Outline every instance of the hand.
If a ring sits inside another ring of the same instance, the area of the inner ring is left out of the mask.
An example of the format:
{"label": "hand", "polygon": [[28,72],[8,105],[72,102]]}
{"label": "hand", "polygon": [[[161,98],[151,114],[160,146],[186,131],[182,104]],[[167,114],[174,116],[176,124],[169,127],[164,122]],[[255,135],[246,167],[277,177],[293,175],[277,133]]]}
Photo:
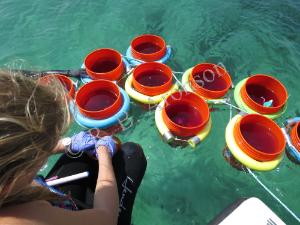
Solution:
{"label": "hand", "polygon": [[90,151],[95,149],[95,145],[98,139],[89,132],[87,131],[83,131],[71,137],[71,139],[70,150],[75,153],[85,151]]}
{"label": "hand", "polygon": [[[96,142],[95,146],[95,150],[96,150],[100,147],[103,146],[107,148],[108,149],[111,156],[111,158],[116,154],[117,150],[117,146],[116,142],[112,136],[105,136],[101,138]],[[97,157],[97,154],[96,155]]]}

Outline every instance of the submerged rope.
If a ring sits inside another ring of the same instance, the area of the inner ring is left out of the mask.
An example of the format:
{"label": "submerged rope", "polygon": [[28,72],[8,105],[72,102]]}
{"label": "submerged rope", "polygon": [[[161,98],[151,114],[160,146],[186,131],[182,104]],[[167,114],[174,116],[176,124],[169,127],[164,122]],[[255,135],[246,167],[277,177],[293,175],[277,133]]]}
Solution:
{"label": "submerged rope", "polygon": [[129,60],[135,61],[139,63],[144,63],[146,62],[135,58],[124,55],[120,55],[123,57]]}
{"label": "submerged rope", "polygon": [[117,82],[117,83],[126,78],[130,75],[131,75],[132,71],[133,73],[134,68],[132,68],[128,71],[122,76],[121,77]]}
{"label": "submerged rope", "polygon": [[[230,122],[233,116],[232,112],[232,108],[233,108],[231,104],[230,103],[229,116],[229,122]],[[229,99],[229,101],[230,101],[230,100]]]}
{"label": "submerged rope", "polygon": [[226,101],[222,101],[222,103],[231,107],[232,108],[234,108],[246,114],[247,114],[249,113],[244,110]]}
{"label": "submerged rope", "polygon": [[297,220],[300,224],[300,218],[290,209],[276,196],[273,192],[264,185],[252,171],[248,168],[247,169],[247,170],[252,176],[263,188],[265,190],[280,204]]}
{"label": "submerged rope", "polygon": [[176,76],[172,70],[172,74],[175,79],[179,85],[183,88],[184,91],[187,91],[183,84],[181,82]]}
{"label": "submerged rope", "polygon": [[175,71],[171,71],[175,74],[184,74],[184,72]]}

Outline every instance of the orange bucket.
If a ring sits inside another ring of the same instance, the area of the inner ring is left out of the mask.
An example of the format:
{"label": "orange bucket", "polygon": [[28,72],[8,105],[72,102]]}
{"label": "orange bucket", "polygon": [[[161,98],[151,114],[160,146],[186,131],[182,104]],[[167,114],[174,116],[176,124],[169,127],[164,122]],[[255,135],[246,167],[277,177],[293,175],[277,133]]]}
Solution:
{"label": "orange bucket", "polygon": [[230,88],[232,83],[230,75],[221,67],[217,65],[208,63],[202,63],[204,64],[199,64],[194,67],[189,78],[190,83],[193,88],[199,95],[204,97],[208,99],[216,99],[221,98],[227,93]]}
{"label": "orange bucket", "polygon": [[121,54],[117,51],[113,49],[105,48],[101,49],[99,49],[95,50],[87,55],[85,59],[84,64],[86,68],[86,71],[91,78],[95,80],[99,79],[112,80],[118,80],[122,75],[124,71],[124,67]]}
{"label": "orange bucket", "polygon": [[141,64],[134,69],[133,74],[133,87],[139,92],[145,95],[150,96],[154,96],[165,93],[166,92],[172,87],[172,72],[171,68],[161,63],[153,62],[146,62],[148,63]]}
{"label": "orange bucket", "polygon": [[300,151],[300,122],[299,122],[295,124],[290,133],[291,141],[294,146],[298,151],[299,153]]}
{"label": "orange bucket", "polygon": [[134,38],[131,42],[131,53],[134,58],[149,62],[155,61],[160,59],[163,58],[166,53],[166,49],[167,49],[164,39],[159,36],[150,34],[145,34]]}
{"label": "orange bucket", "polygon": [[210,116],[209,108],[207,104],[201,97],[194,93],[190,92],[178,92],[180,91],[174,93],[167,97],[164,107],[162,112],[163,120],[170,131],[176,135],[182,137],[189,137],[195,135],[201,131],[205,127],[209,120]]}
{"label": "orange bucket", "polygon": [[47,75],[40,78],[39,80],[43,83],[47,84],[49,82],[49,78],[54,77],[59,79],[59,80],[66,89],[68,91],[68,95],[70,98],[74,98],[75,96],[75,88],[73,83],[71,79],[64,75],[58,74],[50,74],[52,75]]}
{"label": "orange bucket", "polygon": [[121,107],[123,102],[121,94],[119,88],[116,84],[111,81],[105,80],[96,80],[88,83],[82,86],[78,91],[76,95],[75,101],[81,114],[89,118],[96,119],[105,119],[111,117],[119,111]]}
{"label": "orange bucket", "polygon": [[249,114],[244,116],[235,124],[234,129],[234,137],[239,148],[249,156],[254,159],[262,162],[266,161],[270,161],[274,160],[280,156],[284,152],[286,142],[283,134],[279,126],[275,122],[270,119],[258,114]]}
{"label": "orange bucket", "polygon": [[[243,86],[241,90],[241,95],[242,99],[250,108],[259,113],[264,114],[273,114],[279,111],[286,103],[288,98],[288,94],[286,89],[282,83],[278,80],[273,77],[267,75],[260,74],[249,77]],[[272,106],[270,107],[263,106],[264,102],[271,101],[269,100],[273,100]]]}

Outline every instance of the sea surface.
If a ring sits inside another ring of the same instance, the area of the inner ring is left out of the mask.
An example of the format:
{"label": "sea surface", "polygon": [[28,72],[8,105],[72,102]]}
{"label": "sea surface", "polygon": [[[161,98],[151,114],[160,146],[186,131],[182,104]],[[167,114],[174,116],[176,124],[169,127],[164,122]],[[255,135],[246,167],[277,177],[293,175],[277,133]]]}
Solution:
{"label": "sea surface", "polygon": [[[52,1],[40,0],[0,0],[0,67],[36,70],[61,69],[76,69],[80,67],[86,55],[94,49],[108,47],[125,53],[132,39],[139,34],[150,33],[161,35],[172,48],[172,57],[167,64],[175,71],[183,71],[199,63],[206,62],[223,64],[230,74],[234,84],[250,75],[261,73],[271,75],[279,79],[287,88],[289,95],[287,112],[277,121],[281,126],[286,118],[300,116],[300,91],[299,87],[300,73],[300,0],[272,0],[268,1],[244,0],[223,1],[219,0],[154,0],[148,1],[126,0],[92,0],[86,1],[76,0]],[[296,220],[268,193],[258,183],[251,174],[239,171],[230,166],[224,159],[222,152],[225,145],[225,128],[229,121],[230,111],[228,106],[215,106],[212,114],[213,128],[208,137],[194,150],[189,147],[182,148],[178,147],[174,148],[163,142],[155,126],[154,111],[144,109],[138,104],[132,102],[128,124],[132,124],[128,129],[118,135],[122,141],[132,141],[140,143],[143,147],[148,161],[148,168],[136,199],[133,215],[134,225],[193,225],[206,224],[228,205],[239,198],[255,196],[262,200],[288,224],[297,224]],[[293,163],[285,156],[279,167],[271,172],[253,172],[257,177],[283,202],[297,215],[300,216],[300,166]],[[83,129],[74,123],[68,134],[72,134]],[[47,168],[56,160],[53,158]]]}

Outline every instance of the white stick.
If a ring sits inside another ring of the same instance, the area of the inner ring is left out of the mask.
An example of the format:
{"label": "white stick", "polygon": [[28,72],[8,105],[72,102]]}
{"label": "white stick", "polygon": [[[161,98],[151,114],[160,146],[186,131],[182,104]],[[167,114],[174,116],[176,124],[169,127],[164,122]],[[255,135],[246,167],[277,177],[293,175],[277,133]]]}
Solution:
{"label": "white stick", "polygon": [[48,186],[55,186],[61,184],[67,183],[73,181],[85,178],[89,176],[89,172],[87,171],[80,173],[65,177],[49,181],[47,183]]}

